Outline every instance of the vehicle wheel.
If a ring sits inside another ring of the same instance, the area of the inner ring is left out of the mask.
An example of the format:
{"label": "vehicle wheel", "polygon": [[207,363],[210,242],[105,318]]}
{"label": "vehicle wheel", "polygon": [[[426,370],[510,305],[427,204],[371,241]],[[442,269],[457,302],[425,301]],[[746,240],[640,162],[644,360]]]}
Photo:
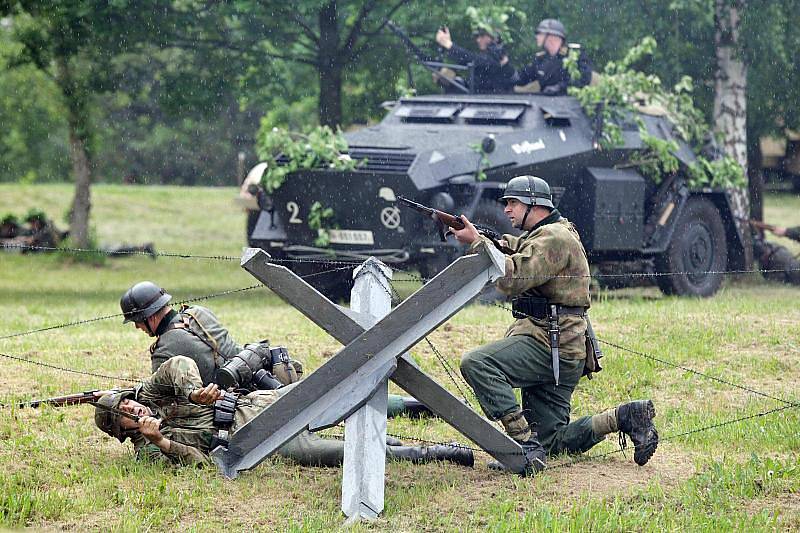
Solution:
{"label": "vehicle wheel", "polygon": [[727,268],[728,259],[726,234],[719,211],[710,200],[702,198],[690,198],[676,225],[675,232],[666,251],[655,259],[656,273],[672,272],[676,274],[656,277],[659,288],[666,294],[706,297],[713,295],[719,288],[723,280],[723,274],[719,273]]}
{"label": "vehicle wheel", "polygon": [[349,301],[353,284],[353,271],[357,265],[350,268],[340,268],[347,266],[333,263],[328,264],[313,262],[301,262],[293,263],[289,262],[286,266],[334,303]]}

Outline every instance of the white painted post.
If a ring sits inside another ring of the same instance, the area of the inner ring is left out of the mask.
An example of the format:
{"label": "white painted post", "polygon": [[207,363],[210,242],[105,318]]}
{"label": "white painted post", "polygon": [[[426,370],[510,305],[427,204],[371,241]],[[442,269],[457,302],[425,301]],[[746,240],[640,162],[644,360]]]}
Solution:
{"label": "white painted post", "polygon": [[[388,385],[384,379],[376,391],[363,406],[345,420],[345,442],[342,487],[342,511],[350,520],[375,519],[382,512],[384,505]],[[376,259],[371,257],[354,271],[354,286],[351,292],[351,309],[365,317],[372,319],[371,327],[391,311],[390,281],[392,274],[391,269]]]}

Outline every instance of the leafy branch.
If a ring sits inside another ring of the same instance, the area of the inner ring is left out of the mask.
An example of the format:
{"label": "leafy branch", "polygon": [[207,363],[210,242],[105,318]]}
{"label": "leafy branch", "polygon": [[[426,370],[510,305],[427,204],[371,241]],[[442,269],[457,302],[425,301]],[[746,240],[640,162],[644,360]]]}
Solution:
{"label": "leafy branch", "polygon": [[311,206],[308,218],[308,225],[310,229],[318,231],[314,243],[317,247],[327,247],[330,243],[330,233],[326,223],[333,217],[334,213],[333,209],[329,207],[324,207],[319,201],[315,201]]}
{"label": "leafy branch", "polygon": [[[644,148],[636,158],[643,173],[656,183],[660,182],[663,175],[677,172],[681,164],[675,154],[679,148],[677,141],[660,139],[648,133],[644,123],[637,115],[638,108],[647,107],[658,109],[672,124],[677,135],[699,152],[712,135],[701,111],[695,107],[692,96],[693,86],[691,77],[685,76],[671,90],[664,88],[659,77],[636,70],[634,66],[655,52],[657,42],[651,37],[646,37],[637,45],[630,49],[621,61],[608,63],[605,67],[599,83],[580,88],[570,87],[570,93],[576,97],[589,117],[595,119],[599,114],[603,124],[602,137],[598,140],[603,149],[612,149],[624,145],[621,124],[634,122],[638,128]],[[691,187],[742,187],[745,183],[744,172],[732,157],[726,155],[714,161],[700,155],[695,162],[687,168],[688,182]]]}
{"label": "leafy branch", "polygon": [[[358,163],[347,154],[348,146],[340,130],[334,131],[328,126],[318,126],[306,133],[291,132],[283,128],[271,127],[264,120],[257,136],[257,152],[261,160],[270,162],[262,178],[262,185],[269,194],[281,187],[289,174],[302,170],[308,170],[323,167],[341,171],[354,169]],[[274,160],[281,155],[286,159],[285,163],[278,165]]]}

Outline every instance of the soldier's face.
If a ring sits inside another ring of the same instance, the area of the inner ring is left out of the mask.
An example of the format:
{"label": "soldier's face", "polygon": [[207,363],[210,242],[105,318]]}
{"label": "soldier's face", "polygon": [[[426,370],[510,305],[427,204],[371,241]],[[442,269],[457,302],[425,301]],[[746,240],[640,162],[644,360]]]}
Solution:
{"label": "soldier's face", "polygon": [[476,43],[478,47],[481,51],[485,51],[492,42],[492,38],[490,36],[485,34],[481,34],[476,37]]}
{"label": "soldier's face", "polygon": [[512,226],[519,229],[527,209],[527,205],[514,198],[510,198],[506,200],[504,212],[511,222]]}
{"label": "soldier's face", "polygon": [[[119,405],[120,410],[136,416],[152,416],[152,411],[144,405],[130,398],[125,398]],[[137,422],[131,419],[122,417],[120,421],[120,426],[123,430],[136,429],[139,427]]]}
{"label": "soldier's face", "polygon": [[538,47],[540,48],[544,46],[544,43],[547,35],[543,33],[536,33],[536,42]]}

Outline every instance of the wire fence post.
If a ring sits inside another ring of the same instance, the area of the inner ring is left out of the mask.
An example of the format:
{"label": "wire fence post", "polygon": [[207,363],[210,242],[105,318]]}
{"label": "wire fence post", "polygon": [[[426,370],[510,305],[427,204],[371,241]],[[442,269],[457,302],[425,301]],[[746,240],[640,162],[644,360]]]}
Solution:
{"label": "wire fence post", "polygon": [[[347,517],[354,520],[375,519],[384,509],[388,382],[385,378],[366,403],[345,420],[345,441],[342,486],[342,510]],[[351,291],[351,309],[364,317],[372,319],[373,325],[391,311],[391,296],[387,289],[392,275],[392,270],[376,259],[370,258],[354,271],[354,285]]]}

